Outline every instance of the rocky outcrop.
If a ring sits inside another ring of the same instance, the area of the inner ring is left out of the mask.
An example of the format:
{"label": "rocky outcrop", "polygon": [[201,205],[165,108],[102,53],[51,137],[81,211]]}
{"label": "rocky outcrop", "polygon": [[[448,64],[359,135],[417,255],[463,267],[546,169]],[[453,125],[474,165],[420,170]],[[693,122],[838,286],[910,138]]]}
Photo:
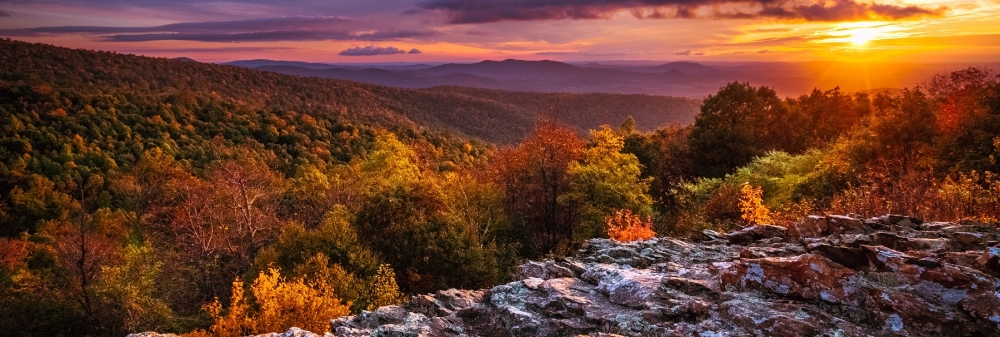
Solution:
{"label": "rocky outcrop", "polygon": [[403,306],[392,306],[331,321],[331,334],[337,336],[814,336],[1000,336],[1000,232],[994,227],[969,221],[954,223],[925,222],[907,217],[892,215],[869,219],[846,216],[810,217],[788,228],[758,225],[728,234],[706,231],[686,240],[659,238],[641,242],[619,243],[601,239],[589,240],[574,258],[526,263],[517,270],[516,281],[484,290],[448,290],[416,296]]}

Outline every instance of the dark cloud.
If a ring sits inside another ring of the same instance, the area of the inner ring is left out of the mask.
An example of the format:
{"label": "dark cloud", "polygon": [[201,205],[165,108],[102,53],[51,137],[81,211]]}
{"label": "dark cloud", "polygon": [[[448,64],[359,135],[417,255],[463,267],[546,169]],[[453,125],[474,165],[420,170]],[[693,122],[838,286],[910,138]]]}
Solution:
{"label": "dark cloud", "polygon": [[309,41],[332,40],[353,40],[352,35],[347,32],[296,31],[268,31],[264,32],[232,33],[163,33],[107,35],[98,37],[97,40],[108,42],[136,42],[169,40],[211,42],[263,42],[286,41]]}
{"label": "dark cloud", "polygon": [[916,6],[902,6],[860,3],[848,0],[837,0],[831,3],[820,3],[808,5],[797,5],[785,7],[767,7],[757,14],[762,16],[793,20],[798,19],[809,21],[855,21],[881,19],[898,20],[912,18],[942,16],[947,8],[928,9]]}
{"label": "dark cloud", "polygon": [[7,11],[3,10],[0,10],[0,17],[10,17],[11,15],[11,13]]}
{"label": "dark cloud", "polygon": [[407,53],[410,54],[421,54],[422,52],[421,50],[414,48]]}
{"label": "dark cloud", "polygon": [[394,47],[382,47],[370,46],[362,47],[356,46],[356,47],[345,50],[339,53],[339,55],[346,56],[368,56],[387,55],[404,54],[408,52]]}
{"label": "dark cloud", "polygon": [[287,47],[223,47],[201,48],[127,48],[129,47],[118,50],[122,52],[142,54],[151,53],[181,53],[186,54],[209,53],[240,53],[263,52],[298,52],[302,49]]}
{"label": "dark cloud", "polygon": [[323,30],[338,26],[342,28],[353,21],[342,17],[320,16],[290,16],[288,17],[262,18],[246,20],[224,21],[191,22],[145,27],[78,26],[64,26],[10,29],[0,30],[0,34],[26,36],[70,34],[150,33],[155,32],[184,33],[224,33],[247,32]]}
{"label": "dark cloud", "polygon": [[0,29],[0,36],[34,36],[76,34],[84,34],[95,35],[95,41],[128,42],[172,40],[211,42],[319,41],[324,40],[359,41],[383,41],[432,36],[438,33],[432,30],[383,30],[355,32],[350,29],[356,22],[342,17],[322,16],[292,16],[229,21],[192,22],[146,27],[67,26],[8,29]]}
{"label": "dark cloud", "polygon": [[[786,20],[824,21],[851,21],[885,19],[895,20],[944,15],[946,7],[931,9],[915,6],[902,6],[855,2],[855,0],[810,0],[815,2],[808,5],[796,0],[425,0],[417,4],[418,9],[445,12],[449,17],[449,22],[458,24],[515,21],[607,19],[616,13],[627,10],[640,19],[692,18],[702,17],[723,18],[774,18]],[[729,6],[743,10],[722,11],[719,6]],[[708,8],[711,14],[698,14],[701,8]]]}
{"label": "dark cloud", "polygon": [[431,30],[382,30],[369,33],[357,34],[353,37],[358,40],[371,41],[377,41],[394,40],[408,38],[429,37],[437,34],[437,31]]}

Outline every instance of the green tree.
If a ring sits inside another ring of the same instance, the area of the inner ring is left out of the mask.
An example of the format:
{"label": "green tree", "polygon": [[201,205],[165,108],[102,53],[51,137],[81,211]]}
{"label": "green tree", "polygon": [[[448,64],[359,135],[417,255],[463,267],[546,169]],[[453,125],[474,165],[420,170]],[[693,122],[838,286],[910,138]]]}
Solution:
{"label": "green tree", "polygon": [[101,303],[101,318],[107,326],[121,328],[116,334],[167,329],[173,316],[172,311],[158,294],[158,283],[162,264],[157,259],[156,253],[148,246],[129,245],[125,250],[120,262],[104,266],[101,271],[102,277],[94,287]]}
{"label": "green tree", "polygon": [[562,203],[578,205],[580,210],[580,224],[573,232],[574,241],[579,242],[587,239],[606,235],[604,228],[607,218],[619,210],[627,209],[640,216],[649,216],[652,212],[652,200],[648,193],[650,178],[643,179],[638,159],[634,155],[621,152],[624,145],[623,138],[606,125],[600,129],[591,131],[591,146],[583,151],[583,158],[579,161],[570,162],[567,172],[570,181],[568,191],[559,197]]}
{"label": "green tree", "polygon": [[787,114],[788,110],[784,102],[779,98],[774,90],[768,87],[754,87],[746,83],[733,82],[721,88],[716,95],[710,95],[704,100],[691,133],[690,140],[692,151],[697,154],[695,164],[699,173],[711,177],[720,177],[734,169],[747,163],[755,157],[777,148],[777,137],[782,132],[789,131],[777,125]]}

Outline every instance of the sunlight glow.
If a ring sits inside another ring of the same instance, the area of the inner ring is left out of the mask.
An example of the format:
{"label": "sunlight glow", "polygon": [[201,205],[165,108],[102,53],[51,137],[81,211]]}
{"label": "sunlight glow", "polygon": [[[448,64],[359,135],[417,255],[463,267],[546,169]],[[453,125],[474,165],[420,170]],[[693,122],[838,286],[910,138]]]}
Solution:
{"label": "sunlight glow", "polygon": [[849,39],[851,43],[857,46],[863,46],[868,42],[878,37],[879,33],[877,30],[870,28],[862,28],[858,29],[851,33],[851,35]]}

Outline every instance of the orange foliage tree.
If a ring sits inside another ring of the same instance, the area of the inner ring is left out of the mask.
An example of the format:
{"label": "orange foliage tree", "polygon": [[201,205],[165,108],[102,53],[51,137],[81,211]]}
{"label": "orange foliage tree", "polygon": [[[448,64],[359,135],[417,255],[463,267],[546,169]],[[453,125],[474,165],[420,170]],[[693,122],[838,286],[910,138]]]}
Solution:
{"label": "orange foliage tree", "polygon": [[557,197],[569,189],[570,184],[567,172],[570,163],[582,158],[585,143],[573,129],[544,119],[531,134],[518,146],[502,150],[495,163],[498,183],[505,192],[505,211],[513,220],[521,223],[528,233],[529,240],[528,244],[534,254],[547,254],[561,244],[568,244],[578,217],[576,205],[560,203]]}
{"label": "orange foliage tree", "polygon": [[751,225],[762,224],[768,224],[772,223],[769,209],[763,204],[762,195],[762,188],[753,186],[746,182],[741,189],[739,205],[742,214],[741,216],[742,220]]}
{"label": "orange foliage tree", "polygon": [[275,267],[266,272],[262,272],[251,286],[255,307],[251,307],[250,302],[245,296],[243,282],[238,279],[233,282],[231,302],[228,311],[223,316],[223,308],[218,299],[204,307],[215,322],[209,331],[196,331],[188,336],[216,336],[220,337],[239,336],[279,331],[284,331],[293,326],[312,331],[328,331],[330,320],[350,313],[350,303],[345,303],[335,296],[333,286],[322,277],[308,282],[303,278],[296,278],[292,280],[286,280]]}
{"label": "orange foliage tree", "polygon": [[641,240],[646,240],[654,237],[655,233],[652,229],[652,224],[649,217],[644,221],[627,209],[622,209],[617,211],[608,218],[606,225],[607,232],[610,238],[616,241],[623,242],[629,242]]}

